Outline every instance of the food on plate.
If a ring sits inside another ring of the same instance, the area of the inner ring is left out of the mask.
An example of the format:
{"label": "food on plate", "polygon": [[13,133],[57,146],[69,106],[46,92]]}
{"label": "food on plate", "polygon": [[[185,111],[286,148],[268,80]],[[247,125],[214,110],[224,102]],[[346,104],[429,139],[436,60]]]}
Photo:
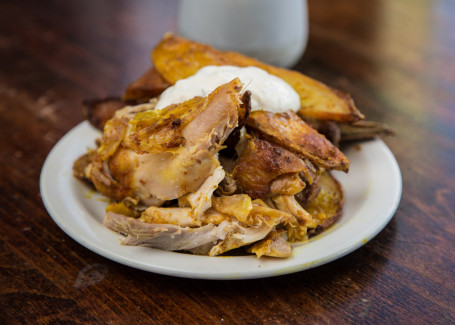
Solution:
{"label": "food on plate", "polygon": [[248,130],[252,133],[258,133],[260,137],[288,148],[300,156],[316,162],[317,165],[329,169],[343,170],[347,172],[349,168],[349,161],[339,149],[295,114],[291,111],[284,113],[275,114],[265,111],[259,111],[257,112],[252,112],[249,117],[246,125]]}
{"label": "food on plate", "polygon": [[159,74],[159,72],[153,67],[151,67],[139,78],[128,86],[123,96],[122,100],[146,101],[149,99],[157,96],[163,91],[171,85]]}
{"label": "food on plate", "polygon": [[257,67],[284,80],[298,93],[300,100],[300,107],[299,112],[301,116],[345,122],[353,122],[364,118],[355,106],[350,96],[327,86],[298,72],[268,65],[257,60],[235,52],[224,52],[216,50],[210,46],[197,43],[172,34],[166,34],[163,39],[152,52],[152,60],[156,69],[170,84],[174,84],[178,81],[194,74],[203,67],[211,65],[220,66],[228,65],[242,67]]}
{"label": "food on plate", "polygon": [[85,102],[86,117],[94,126],[104,131],[96,147],[75,161],[73,168],[75,176],[88,182],[111,201],[106,210],[104,225],[124,236],[123,244],[146,246],[167,250],[215,256],[240,248],[255,256],[288,257],[292,254],[292,243],[304,241],[331,226],[341,215],[344,202],[343,190],[330,171],[335,170],[348,172],[350,162],[337,145],[342,133],[340,125],[360,125],[363,116],[354,105],[350,97],[298,72],[273,67],[237,53],[218,51],[206,45],[199,44],[168,33],[152,52],[153,67],[128,87],[122,98]]}
{"label": "food on plate", "polygon": [[[129,85],[119,102],[126,104],[143,103],[159,95],[176,82],[193,75],[206,66],[219,66],[256,67],[285,81],[295,90],[300,102],[297,111],[298,115],[336,144],[343,141],[370,139],[378,135],[393,134],[392,130],[386,126],[379,123],[364,120],[364,116],[355,106],[349,95],[306,76],[299,72],[275,67],[238,53],[219,51],[207,45],[197,43],[170,33],[167,33],[152,52],[152,61],[154,65],[135,81]],[[94,126],[102,130],[110,111],[111,118],[115,110],[113,105],[103,105],[113,100],[109,98],[105,100],[95,100],[96,105],[86,105],[85,114]]]}

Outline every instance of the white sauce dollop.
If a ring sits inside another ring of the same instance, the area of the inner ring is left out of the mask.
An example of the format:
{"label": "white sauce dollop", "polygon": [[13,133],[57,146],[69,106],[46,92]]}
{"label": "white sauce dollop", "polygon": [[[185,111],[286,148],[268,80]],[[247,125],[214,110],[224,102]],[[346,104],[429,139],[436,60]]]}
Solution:
{"label": "white sauce dollop", "polygon": [[219,86],[228,82],[237,77],[241,80],[244,85],[244,90],[248,90],[252,92],[251,101],[252,111],[257,110],[266,110],[275,113],[285,112],[291,110],[295,112],[299,110],[300,106],[300,101],[299,96],[291,86],[280,78],[270,74],[264,70],[256,67],[246,67],[242,68],[233,66],[206,66],[193,75],[185,79],[180,80],[174,85],[165,90],[161,95],[155,109],[161,109],[169,105],[183,102],[197,96],[205,97]]}

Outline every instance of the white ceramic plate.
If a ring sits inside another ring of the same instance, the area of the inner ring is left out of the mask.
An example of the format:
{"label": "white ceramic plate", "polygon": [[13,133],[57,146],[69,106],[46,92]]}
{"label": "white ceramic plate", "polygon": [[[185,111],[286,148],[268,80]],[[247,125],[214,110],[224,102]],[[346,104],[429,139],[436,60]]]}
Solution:
{"label": "white ceramic plate", "polygon": [[121,246],[122,236],[102,226],[107,200],[90,189],[72,176],[72,167],[74,160],[94,146],[94,140],[101,134],[87,123],[83,122],[70,131],[57,143],[48,156],[41,171],[40,186],[43,201],[49,213],[59,227],[75,240],[89,249],[107,258],[132,267],[156,273],[189,278],[214,279],[242,279],[268,277],[286,274],[304,270],[335,260],[353,251],[366,243],[385,227],[394,214],[401,198],[402,182],[399,167],[393,155],[385,144],[378,139],[350,146],[344,151],[351,161],[350,173],[334,173],[345,189],[345,206],[343,215],[337,224],[325,232],[306,243],[295,245],[292,256],[286,259],[266,258],[257,259],[253,256],[217,257],[197,256],[143,247]]}

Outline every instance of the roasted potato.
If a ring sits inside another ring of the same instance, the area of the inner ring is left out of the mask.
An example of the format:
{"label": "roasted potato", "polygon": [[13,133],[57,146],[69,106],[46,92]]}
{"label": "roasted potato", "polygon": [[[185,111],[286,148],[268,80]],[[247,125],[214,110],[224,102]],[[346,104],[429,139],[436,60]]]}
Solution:
{"label": "roasted potato", "polygon": [[344,197],[343,190],[340,183],[336,180],[330,172],[326,171],[321,175],[320,184],[320,190],[315,199],[310,202],[306,208],[306,210],[313,218],[317,223],[316,227],[308,230],[308,234],[310,237],[320,233],[335,223],[341,216],[344,204]]}
{"label": "roasted potato", "polygon": [[299,72],[275,67],[235,52],[221,52],[207,45],[194,42],[168,32],[152,52],[152,60],[157,70],[165,80],[171,84],[175,84],[179,80],[191,76],[204,66],[213,65],[232,65],[241,67],[254,66],[261,68],[271,74],[279,77],[292,86],[299,95],[301,104],[299,115],[323,120],[331,120],[339,122],[353,122],[365,118],[355,106],[349,95],[329,87],[322,83],[306,76]]}
{"label": "roasted potato", "polygon": [[170,85],[160,74],[154,67],[151,67],[141,76],[136,80],[129,85],[126,90],[123,96],[123,100],[133,100],[143,102],[147,101],[151,98],[155,97],[162,93],[165,89],[169,87]]}

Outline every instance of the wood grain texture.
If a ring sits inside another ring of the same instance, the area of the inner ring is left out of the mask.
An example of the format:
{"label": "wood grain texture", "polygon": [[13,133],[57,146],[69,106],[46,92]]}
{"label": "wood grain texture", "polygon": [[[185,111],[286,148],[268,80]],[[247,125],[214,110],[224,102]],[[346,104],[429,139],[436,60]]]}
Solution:
{"label": "wood grain texture", "polygon": [[403,177],[403,196],[395,216],[383,231],[363,247],[343,258],[315,269],[281,277],[243,281],[205,281],[174,278],[136,270],[108,260],[88,250],[71,239],[51,220],[42,203],[39,191],[39,176],[45,158],[57,140],[82,120],[81,103],[83,99],[120,94],[127,85],[149,67],[149,52],[165,31],[176,29],[177,1],[107,1],[16,0],[0,2],[0,324],[95,323],[206,324],[334,324],[353,323],[382,324],[447,324],[455,322],[455,132],[455,2],[446,0],[395,1],[391,0],[349,1],[309,0],[310,36],[307,50],[295,69],[351,94],[359,108],[368,118],[389,124],[398,134],[385,140],[399,162]]}

